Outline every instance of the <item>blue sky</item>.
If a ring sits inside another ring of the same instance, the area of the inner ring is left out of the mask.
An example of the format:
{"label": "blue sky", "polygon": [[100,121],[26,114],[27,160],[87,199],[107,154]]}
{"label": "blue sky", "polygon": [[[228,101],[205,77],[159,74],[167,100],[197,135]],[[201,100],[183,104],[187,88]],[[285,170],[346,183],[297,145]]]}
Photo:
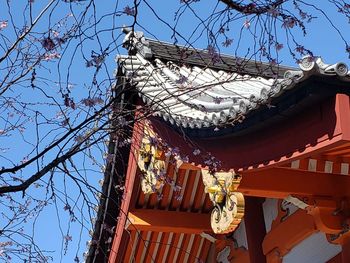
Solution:
{"label": "blue sky", "polygon": [[[296,39],[302,44],[313,51],[315,55],[323,57],[326,63],[334,63],[341,61],[349,63],[348,55],[345,51],[345,47],[344,43],[333,27],[320,11],[309,8],[311,14],[316,17],[312,23],[306,24],[308,29],[305,38],[298,30],[294,30]],[[171,38],[172,32],[167,26],[157,20],[147,6],[140,8],[140,19],[142,24],[155,36],[160,40],[174,42]],[[307,1],[312,4],[315,4],[317,8],[324,11],[332,21],[332,22],[343,34],[346,37],[350,38],[347,32],[349,25],[349,21],[336,11],[334,7],[330,8],[328,1]],[[168,1],[167,5],[159,4],[159,0],[148,1],[153,4],[154,10],[166,21],[173,25],[174,14],[179,6],[178,1]],[[191,35],[191,34],[200,21],[188,10],[181,20],[178,27],[185,38]],[[223,53],[228,54],[233,54],[233,51],[236,47],[239,36],[239,30],[242,28],[245,18],[232,24],[230,28],[229,37],[233,39],[233,45],[227,48],[221,47]],[[207,17],[213,9],[216,3],[215,1],[200,1],[192,5],[193,9],[197,12],[200,17]],[[249,34],[245,34],[242,41],[239,56],[244,56],[246,51],[245,47],[253,46]],[[280,56],[283,64],[292,65],[296,64],[285,48],[281,50]],[[206,48],[208,44],[206,34],[193,45],[198,48]],[[280,26],[277,26],[277,30],[280,37],[280,42],[285,44],[285,35]],[[180,44],[184,44],[184,41],[179,37],[178,39]],[[144,33],[151,38],[150,34]]]}

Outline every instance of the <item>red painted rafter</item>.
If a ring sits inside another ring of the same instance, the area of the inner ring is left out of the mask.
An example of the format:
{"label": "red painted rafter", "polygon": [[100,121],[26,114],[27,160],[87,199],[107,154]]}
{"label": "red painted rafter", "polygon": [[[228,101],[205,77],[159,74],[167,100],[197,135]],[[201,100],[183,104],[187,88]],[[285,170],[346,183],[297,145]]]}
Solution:
{"label": "red painted rafter", "polygon": [[211,232],[210,219],[210,214],[194,213],[183,212],[175,211],[155,210],[151,209],[137,209],[139,210],[130,211],[128,215],[129,220],[133,223],[127,228],[130,230],[148,231],[159,232],[171,232],[176,233],[195,234],[199,234],[203,232]]}

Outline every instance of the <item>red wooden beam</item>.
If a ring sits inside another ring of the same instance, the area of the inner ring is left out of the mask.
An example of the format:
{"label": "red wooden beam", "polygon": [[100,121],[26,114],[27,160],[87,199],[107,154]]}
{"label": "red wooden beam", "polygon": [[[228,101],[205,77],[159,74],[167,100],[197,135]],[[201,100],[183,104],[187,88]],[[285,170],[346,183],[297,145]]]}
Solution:
{"label": "red wooden beam", "polygon": [[187,233],[185,234],[200,234],[203,232],[212,232],[210,224],[210,214],[192,213],[188,212],[170,211],[161,210],[145,209],[138,209],[128,213],[128,217],[130,224],[127,229],[130,230],[161,232]]}
{"label": "red wooden beam", "polygon": [[273,168],[246,172],[242,174],[242,179],[238,188],[239,191],[248,196],[253,196],[275,198],[282,199],[290,195],[308,196],[329,197],[350,197],[350,177],[345,175],[327,173],[306,171],[289,168]]}

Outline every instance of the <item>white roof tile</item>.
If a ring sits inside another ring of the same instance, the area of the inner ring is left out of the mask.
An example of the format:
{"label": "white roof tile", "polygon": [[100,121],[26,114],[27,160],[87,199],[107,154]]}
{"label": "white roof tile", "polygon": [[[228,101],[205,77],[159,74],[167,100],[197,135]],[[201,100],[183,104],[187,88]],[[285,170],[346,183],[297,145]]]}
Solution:
{"label": "white roof tile", "polygon": [[158,115],[176,125],[195,128],[213,126],[229,121],[233,123],[237,115],[244,115],[268,102],[274,97],[280,96],[284,91],[292,88],[298,83],[303,81],[313,75],[335,76],[344,81],[350,81],[350,74],[347,67],[344,63],[337,63],[332,65],[326,64],[319,58],[315,60],[308,58],[303,59],[299,65],[301,70],[286,70],[284,75],[274,79],[250,75],[243,75],[222,70],[217,70],[207,67],[180,65],[172,61],[164,62],[159,59],[152,59],[143,57],[141,52],[131,56],[120,56],[117,60],[126,77],[135,84],[138,92],[145,102],[152,105]]}

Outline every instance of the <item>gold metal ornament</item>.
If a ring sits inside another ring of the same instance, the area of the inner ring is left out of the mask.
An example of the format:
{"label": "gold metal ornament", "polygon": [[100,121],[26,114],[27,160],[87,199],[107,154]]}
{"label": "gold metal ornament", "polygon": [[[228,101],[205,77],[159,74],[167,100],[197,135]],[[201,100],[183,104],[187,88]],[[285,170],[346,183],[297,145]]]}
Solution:
{"label": "gold metal ornament", "polygon": [[151,194],[156,192],[161,189],[164,184],[165,162],[162,157],[163,153],[159,146],[155,142],[157,141],[155,133],[146,127],[144,131],[144,136],[142,140],[141,145],[139,152],[138,159],[138,165],[143,174],[141,181],[141,185],[142,191],[146,194]]}
{"label": "gold metal ornament", "polygon": [[237,175],[232,172],[218,172],[214,174],[210,174],[208,170],[202,170],[202,176],[203,182],[205,186],[205,192],[209,194],[210,199],[214,205],[211,215],[211,226],[214,233],[221,234],[229,233],[235,230],[235,229],[239,224],[244,215],[244,198],[243,194],[237,191],[241,178]]}

